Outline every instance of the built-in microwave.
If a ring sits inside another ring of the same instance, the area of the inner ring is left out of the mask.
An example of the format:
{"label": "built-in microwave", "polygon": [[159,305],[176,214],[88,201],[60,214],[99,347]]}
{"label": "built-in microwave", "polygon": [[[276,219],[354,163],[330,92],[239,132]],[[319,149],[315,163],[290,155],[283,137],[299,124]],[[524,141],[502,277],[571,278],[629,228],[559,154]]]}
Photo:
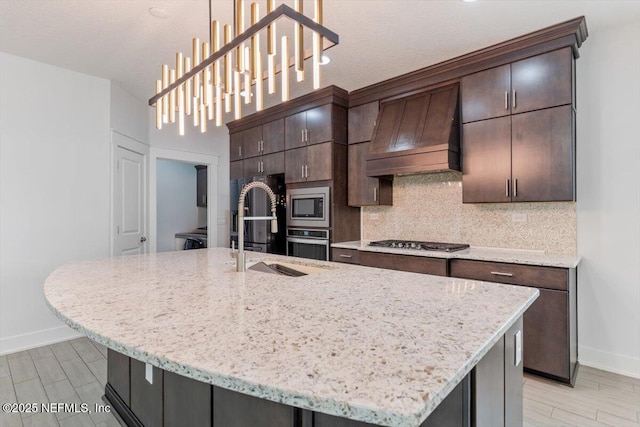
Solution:
{"label": "built-in microwave", "polygon": [[315,187],[311,188],[287,189],[287,196],[288,226],[297,227],[321,227],[328,228],[330,225],[329,217],[330,205],[330,191],[329,187]]}

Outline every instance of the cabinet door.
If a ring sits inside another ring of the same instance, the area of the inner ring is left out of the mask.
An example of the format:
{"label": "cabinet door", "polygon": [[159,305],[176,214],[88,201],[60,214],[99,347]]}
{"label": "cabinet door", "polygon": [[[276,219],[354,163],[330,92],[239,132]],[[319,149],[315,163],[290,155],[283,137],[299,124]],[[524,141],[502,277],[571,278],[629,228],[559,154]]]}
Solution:
{"label": "cabinet door", "polygon": [[573,134],[574,124],[572,107],[568,105],[559,107],[526,113],[512,116],[512,153],[513,201],[524,202],[553,201],[569,201],[574,200],[574,151]]}
{"label": "cabinet door", "polygon": [[230,135],[230,161],[238,160],[243,158],[243,132],[238,132]]}
{"label": "cabinet door", "polygon": [[570,378],[569,341],[568,292],[540,289],[540,296],[525,313],[523,322],[524,340],[523,344],[524,352],[524,368],[563,378]]}
{"label": "cabinet door", "polygon": [[243,160],[239,160],[235,161],[231,161],[230,164],[230,179],[239,179],[244,177],[244,169]]}
{"label": "cabinet door", "polygon": [[130,408],[137,418],[146,426],[161,426],[163,418],[163,370],[155,367],[152,368],[152,383],[149,383],[145,377],[145,363],[131,358],[131,403]]}
{"label": "cabinet door", "polygon": [[290,183],[301,182],[305,181],[304,174],[304,167],[306,163],[306,156],[307,148],[305,147],[285,151],[285,182]]}
{"label": "cabinet door", "polygon": [[463,124],[462,157],[463,181],[463,203],[478,203],[507,202],[511,201],[510,181],[511,177],[511,116]]}
{"label": "cabinet door", "polygon": [[536,56],[511,64],[512,96],[512,114],[520,113],[544,108],[572,104],[573,75],[572,64],[573,58],[571,48],[567,47],[563,49]]}
{"label": "cabinet door", "polygon": [[304,146],[305,145],[304,132],[306,128],[306,112],[302,112],[285,118],[285,149],[287,150]]}
{"label": "cabinet door", "polygon": [[126,405],[130,407],[130,364],[129,357],[108,348],[107,367],[107,381]]}
{"label": "cabinet door", "polygon": [[285,162],[284,151],[270,154],[262,156],[262,161],[263,175],[271,175],[285,173]]}
{"label": "cabinet door", "polygon": [[212,395],[212,386],[208,384],[167,371],[164,371],[164,394],[163,398],[164,416],[164,420],[163,427],[179,427],[183,426],[204,427],[211,427],[212,419],[212,407],[211,403]]}
{"label": "cabinet door", "polygon": [[351,144],[368,141],[371,141],[379,110],[379,105],[378,101],[376,101],[349,109],[348,114],[348,143]]}
{"label": "cabinet door", "polygon": [[249,158],[259,156],[262,154],[261,150],[262,130],[262,126],[257,126],[246,130],[242,132],[243,136],[243,158]]}
{"label": "cabinet door", "polygon": [[313,181],[328,180],[332,179],[333,153],[333,142],[327,142],[321,144],[311,145],[307,147],[306,175],[307,181]]}
{"label": "cabinet door", "polygon": [[297,410],[294,407],[236,392],[218,387],[214,387],[213,396],[213,427],[252,427],[256,426],[265,427],[275,427],[292,426],[297,425],[295,419]]}
{"label": "cabinet door", "polygon": [[503,66],[498,67],[487,70],[464,77],[461,80],[462,118],[463,123],[505,116],[510,114],[510,92],[511,86],[510,67],[508,64]]}
{"label": "cabinet door", "polygon": [[197,172],[197,207],[207,207],[207,183],[207,170],[208,170],[206,166],[196,166]]}
{"label": "cabinet door", "polygon": [[262,128],[263,154],[267,154],[275,152],[283,151],[285,147],[284,126],[284,119],[280,119],[264,124]]}
{"label": "cabinet door", "polygon": [[390,180],[380,178],[374,178],[366,176],[366,157],[369,151],[370,142],[354,144],[348,146],[348,206],[392,205],[392,184]]}
{"label": "cabinet door", "polygon": [[242,177],[248,178],[265,175],[261,172],[262,168],[262,157],[256,157],[252,158],[243,160],[243,172]]}
{"label": "cabinet door", "polygon": [[401,255],[361,251],[360,256],[360,264],[365,266],[427,274],[443,276],[447,276],[447,260],[442,258],[434,258],[419,256]]}
{"label": "cabinet door", "polygon": [[333,140],[332,109],[332,104],[329,104],[311,109],[306,112],[307,144],[314,144],[321,143]]}

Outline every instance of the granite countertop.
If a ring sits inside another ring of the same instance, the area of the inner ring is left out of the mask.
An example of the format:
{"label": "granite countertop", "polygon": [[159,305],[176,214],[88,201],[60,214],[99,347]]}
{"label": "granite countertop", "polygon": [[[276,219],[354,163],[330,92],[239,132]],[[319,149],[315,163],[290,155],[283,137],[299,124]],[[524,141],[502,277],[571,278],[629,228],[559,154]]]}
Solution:
{"label": "granite countertop", "polygon": [[43,290],[49,307],[66,324],[109,348],[154,366],[211,384],[277,402],[380,425],[403,427],[417,427],[465,376],[536,299],[539,291],[528,287],[504,285],[256,253],[250,253],[248,265],[264,258],[295,264],[301,269],[313,270],[314,274],[296,278],[255,272],[237,273],[230,249],[213,248],[196,251],[181,251],[75,262],[61,267],[48,276]]}
{"label": "granite countertop", "polygon": [[452,259],[452,258],[487,261],[522,264],[554,267],[571,268],[577,267],[581,260],[581,256],[556,254],[548,254],[540,251],[494,248],[472,247],[463,250],[452,252],[431,251],[423,250],[400,249],[374,246],[368,246],[369,240],[355,241],[335,243],[330,246],[337,248],[353,249],[364,251],[399,254],[404,255],[420,256]]}

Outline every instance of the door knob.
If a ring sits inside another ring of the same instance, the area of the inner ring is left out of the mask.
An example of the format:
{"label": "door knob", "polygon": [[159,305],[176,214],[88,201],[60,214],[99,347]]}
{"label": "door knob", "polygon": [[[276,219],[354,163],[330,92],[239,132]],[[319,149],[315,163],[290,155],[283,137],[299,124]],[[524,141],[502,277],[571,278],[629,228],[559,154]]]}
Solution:
{"label": "door knob", "polygon": [[145,240],[147,240],[145,236],[143,236],[140,238],[140,242],[143,243],[147,241]]}

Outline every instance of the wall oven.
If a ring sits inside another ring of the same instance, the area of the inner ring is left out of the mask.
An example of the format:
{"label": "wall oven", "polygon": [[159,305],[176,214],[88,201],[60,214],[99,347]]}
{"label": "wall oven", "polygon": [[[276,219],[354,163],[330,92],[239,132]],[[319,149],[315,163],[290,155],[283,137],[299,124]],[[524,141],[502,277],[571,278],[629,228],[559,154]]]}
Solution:
{"label": "wall oven", "polygon": [[287,190],[288,226],[293,227],[317,227],[330,228],[330,223],[329,219],[330,201],[329,199],[330,191],[329,187],[316,187],[312,188],[304,188]]}
{"label": "wall oven", "polygon": [[292,228],[287,228],[287,255],[297,257],[328,261],[330,249],[329,238],[329,230],[312,230]]}

